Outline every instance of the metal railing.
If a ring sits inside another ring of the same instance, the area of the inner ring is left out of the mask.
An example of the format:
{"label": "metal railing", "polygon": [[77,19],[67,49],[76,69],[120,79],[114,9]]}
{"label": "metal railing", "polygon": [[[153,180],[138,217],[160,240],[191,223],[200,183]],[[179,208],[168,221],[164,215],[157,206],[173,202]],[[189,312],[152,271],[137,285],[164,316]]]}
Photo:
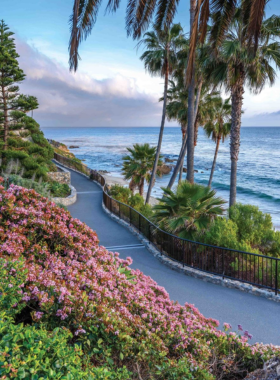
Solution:
{"label": "metal railing", "polygon": [[280,281],[279,264],[280,259],[273,257],[210,245],[185,239],[180,238],[161,229],[133,208],[112,198],[108,193],[105,179],[101,174],[94,170],[90,169],[85,165],[62,156],[55,154],[55,159],[62,164],[76,170],[88,175],[93,180],[98,182],[103,188],[103,202],[105,207],[112,213],[132,226],[148,239],[149,243],[154,245],[163,255],[185,266],[212,274],[235,280],[271,290],[278,294]]}

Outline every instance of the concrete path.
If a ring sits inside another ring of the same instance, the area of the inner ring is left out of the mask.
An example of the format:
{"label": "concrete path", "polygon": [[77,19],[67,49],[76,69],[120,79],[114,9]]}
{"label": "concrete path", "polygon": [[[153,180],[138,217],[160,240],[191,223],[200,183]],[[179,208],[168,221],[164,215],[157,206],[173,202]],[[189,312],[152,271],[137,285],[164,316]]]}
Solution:
{"label": "concrete path", "polygon": [[[102,191],[100,187],[83,176],[72,171],[72,184],[77,190],[77,202],[68,208],[72,216],[79,219],[96,231],[100,240],[100,244],[106,247],[124,247],[111,250],[119,252],[122,258],[129,256],[133,259],[132,267],[139,269],[152,278],[167,290],[172,300],[176,300],[181,304],[187,302],[195,305],[203,315],[219,320],[221,325],[225,322],[232,324],[233,330],[237,330],[237,325],[240,324],[254,336],[251,342],[260,342],[280,345],[280,304],[236,290],[205,282],[174,271],[159,262],[140,242],[129,230],[112,220],[102,209]],[[135,246],[133,248],[124,246]]]}

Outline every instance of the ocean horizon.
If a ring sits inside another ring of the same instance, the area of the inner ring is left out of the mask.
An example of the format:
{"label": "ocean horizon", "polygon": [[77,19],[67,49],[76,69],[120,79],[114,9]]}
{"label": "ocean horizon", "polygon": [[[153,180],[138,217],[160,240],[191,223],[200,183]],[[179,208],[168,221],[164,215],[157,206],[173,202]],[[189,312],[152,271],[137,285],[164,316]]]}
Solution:
{"label": "ocean horizon", "polygon": [[[238,166],[237,193],[237,202],[256,205],[264,212],[270,213],[275,227],[280,230],[280,127],[241,127],[241,142]],[[59,141],[67,145],[78,145],[78,149],[70,149],[77,157],[83,160],[91,168],[98,170],[106,170],[114,176],[121,176],[122,157],[126,152],[126,147],[131,147],[136,143],[148,143],[153,146],[157,146],[159,127],[43,127],[42,129],[46,137]],[[195,148],[195,181],[200,184],[207,185],[212,164],[215,148],[215,143],[207,138],[202,128],[199,129],[197,148]],[[229,196],[230,168],[229,138],[220,147],[212,187],[216,190],[218,195],[222,197],[227,201]],[[181,131],[179,127],[169,127],[165,128],[162,147],[162,153],[165,158],[176,160],[181,147]],[[158,197],[162,194],[161,187],[168,185],[170,174],[157,179],[151,196]]]}

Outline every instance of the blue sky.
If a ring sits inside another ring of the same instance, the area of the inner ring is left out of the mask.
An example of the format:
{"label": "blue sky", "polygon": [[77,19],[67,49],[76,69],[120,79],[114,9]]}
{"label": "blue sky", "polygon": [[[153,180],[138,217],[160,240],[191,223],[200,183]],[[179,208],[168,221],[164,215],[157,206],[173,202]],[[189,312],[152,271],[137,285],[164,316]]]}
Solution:
{"label": "blue sky", "polygon": [[[118,13],[104,15],[105,4],[101,7],[96,25],[91,36],[81,45],[80,54],[82,58],[77,74],[69,73],[68,66],[69,16],[72,10],[73,0],[1,0],[1,16],[16,35],[17,47],[21,56],[20,63],[27,75],[27,79],[21,86],[23,92],[38,96],[41,107],[35,114],[42,126],[156,126],[160,124],[161,106],[157,101],[161,95],[163,83],[161,78],[151,78],[145,71],[135,48],[136,42],[126,36],[125,27],[125,13],[126,1],[122,2]],[[258,97],[245,91],[243,125],[280,125],[280,78],[272,89],[267,87]],[[175,21],[180,22],[188,32],[189,26],[188,1],[181,1]],[[280,0],[271,0],[267,10],[267,16],[280,13]],[[174,121],[169,125],[177,125]]]}

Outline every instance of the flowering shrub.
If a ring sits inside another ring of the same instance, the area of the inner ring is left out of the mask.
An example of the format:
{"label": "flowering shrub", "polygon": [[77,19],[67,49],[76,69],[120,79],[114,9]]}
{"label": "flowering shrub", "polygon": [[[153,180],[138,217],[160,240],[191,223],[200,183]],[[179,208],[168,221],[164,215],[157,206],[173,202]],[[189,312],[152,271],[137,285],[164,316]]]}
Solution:
{"label": "flowering shrub", "polygon": [[[218,322],[204,317],[190,304],[181,305],[170,300],[166,290],[138,270],[129,269],[132,259],[121,260],[116,253],[109,252],[103,247],[98,245],[98,238],[92,230],[80,221],[71,217],[70,213],[34,192],[12,184],[8,190],[0,186],[0,256],[3,264],[0,269],[6,272],[4,281],[11,283],[13,287],[5,287],[6,293],[13,290],[13,296],[6,295],[7,303],[13,303],[15,323],[26,323],[26,327],[20,324],[18,328],[25,329],[35,334],[43,334],[47,340],[54,334],[61,334],[64,343],[63,350],[67,349],[78,356],[77,365],[94,374],[93,379],[175,379],[213,379],[219,375],[221,379],[241,378],[246,372],[262,365],[262,355],[265,359],[276,352],[275,347],[260,345],[250,346],[247,341],[249,337],[248,333],[242,337],[230,332],[217,330]],[[9,353],[10,357],[18,354],[12,349]],[[83,355],[74,350],[77,344]],[[231,327],[226,324],[225,331]],[[4,346],[0,348],[3,354]]]}

